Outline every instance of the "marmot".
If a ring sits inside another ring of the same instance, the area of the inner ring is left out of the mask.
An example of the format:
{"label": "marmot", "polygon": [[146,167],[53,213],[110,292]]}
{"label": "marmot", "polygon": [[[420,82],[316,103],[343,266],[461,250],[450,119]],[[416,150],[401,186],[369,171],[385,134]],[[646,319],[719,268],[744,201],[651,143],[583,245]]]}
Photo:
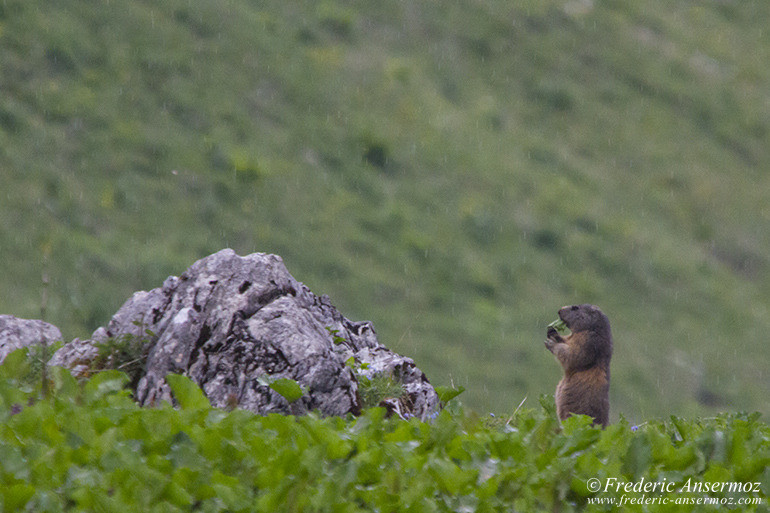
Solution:
{"label": "marmot", "polygon": [[572,333],[563,338],[552,325],[548,327],[545,345],[558,359],[564,369],[564,376],[556,388],[555,399],[558,417],[563,420],[573,414],[584,414],[593,417],[594,423],[606,427],[608,423],[609,410],[610,363],[612,352],[612,336],[608,318],[597,306],[587,304],[562,307],[558,313],[559,317]]}

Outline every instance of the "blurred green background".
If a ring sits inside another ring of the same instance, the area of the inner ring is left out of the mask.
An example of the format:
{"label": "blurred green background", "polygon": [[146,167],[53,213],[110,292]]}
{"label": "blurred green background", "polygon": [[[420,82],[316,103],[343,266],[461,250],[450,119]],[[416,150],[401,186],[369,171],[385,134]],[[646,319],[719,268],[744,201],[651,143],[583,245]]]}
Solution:
{"label": "blurred green background", "polygon": [[228,246],[243,254],[259,251],[281,254],[292,274],[318,294],[327,294],[349,319],[373,321],[382,343],[413,358],[434,384],[465,386],[464,404],[479,411],[510,412],[525,398],[534,407],[540,394],[553,392],[562,370],[543,345],[545,327],[562,304],[595,302],[611,317],[615,340],[612,376],[612,419],[621,414],[633,422],[671,415],[705,415],[724,410],[770,410],[770,370],[766,334],[770,328],[770,174],[770,2],[569,0],[344,1],[226,0],[37,1],[4,0],[0,10],[0,313],[40,318],[43,275],[50,277],[46,319],[62,328],[66,341],[102,326],[135,290],[154,288],[208,254]]}

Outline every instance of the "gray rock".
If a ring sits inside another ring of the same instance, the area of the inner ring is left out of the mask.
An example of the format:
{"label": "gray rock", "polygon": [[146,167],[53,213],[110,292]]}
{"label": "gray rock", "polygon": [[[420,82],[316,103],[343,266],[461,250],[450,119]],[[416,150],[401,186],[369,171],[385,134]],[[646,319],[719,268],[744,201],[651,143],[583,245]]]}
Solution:
{"label": "gray rock", "polygon": [[92,340],[82,340],[77,338],[66,344],[54,354],[47,364],[53,366],[60,366],[69,368],[76,377],[86,377],[90,374],[90,370],[94,361],[98,355],[98,347],[94,344]]}
{"label": "gray rock", "polygon": [[62,336],[60,330],[56,327],[48,323],[38,320],[32,320],[22,319],[9,315],[0,315],[0,364],[4,360],[6,356],[15,350],[44,342],[49,345],[62,340]]}
{"label": "gray rock", "polygon": [[[106,327],[98,328],[88,341],[75,340],[58,351],[51,363],[68,367],[76,374],[86,373],[97,352],[96,345],[128,336],[142,340],[147,365],[136,385],[136,399],[145,406],[173,400],[164,378],[169,373],[186,374],[198,384],[215,407],[239,407],[263,414],[274,412],[297,414],[317,410],[326,415],[357,414],[362,409],[358,392],[360,376],[388,375],[401,382],[405,393],[399,398],[383,402],[387,406],[398,402],[397,414],[424,418],[439,406],[436,392],[412,360],[394,353],[380,344],[371,323],[350,321],[334,308],[326,296],[319,297],[291,276],[279,256],[259,253],[241,257],[228,248],[195,263],[179,277],[169,277],[160,288],[135,293],[117,312]],[[292,404],[268,385],[278,378],[289,378],[300,384],[305,393]]]}

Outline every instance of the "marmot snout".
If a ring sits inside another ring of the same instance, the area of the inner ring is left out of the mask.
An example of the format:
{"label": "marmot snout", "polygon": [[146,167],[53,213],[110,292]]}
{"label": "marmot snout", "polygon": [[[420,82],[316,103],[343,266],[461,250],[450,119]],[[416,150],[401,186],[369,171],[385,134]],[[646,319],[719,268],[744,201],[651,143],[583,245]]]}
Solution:
{"label": "marmot snout", "polygon": [[609,418],[609,401],[610,361],[612,353],[612,338],[609,320],[599,308],[593,305],[585,304],[562,307],[559,311],[559,317],[572,333],[563,338],[554,327],[548,326],[545,344],[563,366],[564,376],[557,386],[555,397],[558,417],[563,420],[573,414],[583,414],[591,416],[596,424],[607,426]]}

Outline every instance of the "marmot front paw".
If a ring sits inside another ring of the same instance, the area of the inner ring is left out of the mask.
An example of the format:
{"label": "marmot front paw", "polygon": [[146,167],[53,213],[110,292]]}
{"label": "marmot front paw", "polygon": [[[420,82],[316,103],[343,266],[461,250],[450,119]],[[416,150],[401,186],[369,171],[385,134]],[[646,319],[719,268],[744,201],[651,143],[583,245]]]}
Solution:
{"label": "marmot front paw", "polygon": [[560,335],[551,328],[549,328],[546,339],[544,342],[545,346],[548,350],[552,352],[555,345],[559,343],[564,343],[564,341]]}

